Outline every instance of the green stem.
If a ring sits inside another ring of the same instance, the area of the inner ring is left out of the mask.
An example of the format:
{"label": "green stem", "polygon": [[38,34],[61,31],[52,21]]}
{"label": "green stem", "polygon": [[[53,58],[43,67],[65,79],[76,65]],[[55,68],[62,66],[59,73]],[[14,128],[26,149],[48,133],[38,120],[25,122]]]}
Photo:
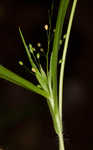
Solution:
{"label": "green stem", "polygon": [[62,132],[60,132],[59,136],[58,134],[59,140],[59,150],[65,150],[64,146],[64,142]]}
{"label": "green stem", "polygon": [[[62,62],[60,72],[59,88],[59,113],[61,122],[62,124],[62,108],[63,94],[63,84],[64,72],[66,57],[67,51],[69,39],[72,25],[74,15],[76,7],[77,1],[78,0],[74,0],[73,3],[70,17],[68,26],[67,31],[66,38],[64,46],[63,54],[62,58]],[[62,150],[64,149],[59,149]]]}

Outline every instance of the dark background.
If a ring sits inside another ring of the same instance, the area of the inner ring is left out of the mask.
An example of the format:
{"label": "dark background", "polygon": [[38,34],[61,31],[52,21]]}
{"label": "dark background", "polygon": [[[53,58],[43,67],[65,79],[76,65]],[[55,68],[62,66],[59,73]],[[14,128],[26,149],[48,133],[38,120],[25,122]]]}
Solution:
{"label": "dark background", "polygon": [[[64,129],[64,138],[66,150],[86,150],[93,149],[93,87],[92,89],[93,81],[93,30],[93,11],[92,13],[93,6],[93,2],[86,0],[82,0],[77,2],[78,3],[71,33],[68,51],[66,66],[65,70],[64,89],[63,115]],[[57,137],[54,132],[51,119],[47,105],[45,99],[42,97],[10,83],[6,81],[0,79],[0,147],[4,149],[13,150],[52,150],[50,149],[57,150],[58,148],[58,141]],[[45,33],[42,33],[44,24],[48,23],[48,10],[50,3],[49,1],[37,0],[0,0],[0,64],[2,64],[6,67],[31,81],[31,76],[27,73],[18,65],[18,61],[23,59],[27,59],[24,52],[24,48],[21,41],[18,31],[18,27],[20,26],[24,34],[25,39],[28,43],[31,42],[34,46],[40,40],[42,39]],[[45,40],[41,41],[45,44]],[[68,15],[67,18],[68,21]]]}

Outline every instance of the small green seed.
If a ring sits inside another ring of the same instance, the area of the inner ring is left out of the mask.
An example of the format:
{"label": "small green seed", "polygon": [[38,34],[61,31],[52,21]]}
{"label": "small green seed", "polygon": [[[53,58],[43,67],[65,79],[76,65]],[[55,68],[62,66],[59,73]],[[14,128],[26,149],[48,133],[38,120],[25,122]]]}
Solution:
{"label": "small green seed", "polygon": [[29,43],[29,48],[33,49],[32,48],[32,45],[30,44]]}
{"label": "small green seed", "polygon": [[59,64],[61,64],[63,61],[64,60],[59,60]]}
{"label": "small green seed", "polygon": [[39,51],[44,52],[44,49],[42,48],[39,49],[41,50]]}
{"label": "small green seed", "polygon": [[66,39],[66,33],[63,37],[63,39]]}
{"label": "small green seed", "polygon": [[31,53],[33,53],[35,51],[35,47],[34,49],[31,44],[29,44],[29,48]]}
{"label": "small green seed", "polygon": [[23,62],[21,61],[19,61],[19,65],[23,66]]}
{"label": "small green seed", "polygon": [[32,72],[36,73],[34,72],[36,72],[35,68],[32,68]]}
{"label": "small green seed", "polygon": [[41,58],[40,57],[40,54],[38,52],[37,54],[37,59]]}
{"label": "small green seed", "polygon": [[41,47],[41,43],[39,41],[37,44],[37,47]]}

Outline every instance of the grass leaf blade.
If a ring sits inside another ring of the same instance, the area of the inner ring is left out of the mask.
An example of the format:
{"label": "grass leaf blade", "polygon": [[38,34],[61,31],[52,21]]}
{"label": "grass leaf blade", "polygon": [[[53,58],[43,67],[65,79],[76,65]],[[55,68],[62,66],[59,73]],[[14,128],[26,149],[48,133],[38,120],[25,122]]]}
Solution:
{"label": "grass leaf blade", "polygon": [[66,13],[69,1],[70,0],[61,0],[59,6],[58,16],[57,18],[56,29],[54,37],[53,46],[53,50],[51,55],[50,66],[50,77],[53,83],[53,94],[55,99],[57,100],[57,65],[58,57],[59,43],[62,33],[63,26]]}
{"label": "grass leaf blade", "polygon": [[19,32],[24,46],[28,57],[29,61],[32,66],[32,67],[36,69],[37,68],[33,61],[31,57],[31,55],[26,43],[21,30],[19,27]]}
{"label": "grass leaf blade", "polygon": [[1,65],[0,66],[0,78],[4,79],[13,83],[17,85],[27,89],[41,95],[45,97],[45,98],[49,98],[49,97],[48,93],[39,88],[32,83],[25,79],[12,72]]}

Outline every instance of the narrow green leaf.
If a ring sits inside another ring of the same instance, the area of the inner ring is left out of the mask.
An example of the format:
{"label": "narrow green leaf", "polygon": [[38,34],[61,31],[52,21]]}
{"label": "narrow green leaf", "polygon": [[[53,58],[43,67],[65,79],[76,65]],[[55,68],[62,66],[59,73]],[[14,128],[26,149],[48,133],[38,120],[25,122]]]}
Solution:
{"label": "narrow green leaf", "polygon": [[66,13],[69,1],[70,0],[60,0],[59,7],[58,15],[57,20],[55,33],[54,35],[53,48],[51,56],[50,65],[50,77],[52,81],[51,81],[53,85],[53,94],[56,101],[57,101],[57,70],[58,56],[58,52],[60,44],[60,41],[62,33],[63,26]]}
{"label": "narrow green leaf", "polygon": [[27,46],[24,38],[20,28],[19,27],[19,32],[24,46],[28,57],[29,61],[32,66],[32,67],[36,69],[37,68],[31,57],[30,51],[29,50]]}
{"label": "narrow green leaf", "polygon": [[34,85],[34,84],[23,78],[12,72],[1,65],[0,66],[0,78],[7,80],[17,85],[25,88],[34,92],[43,96],[48,99],[49,97],[48,93]]}

